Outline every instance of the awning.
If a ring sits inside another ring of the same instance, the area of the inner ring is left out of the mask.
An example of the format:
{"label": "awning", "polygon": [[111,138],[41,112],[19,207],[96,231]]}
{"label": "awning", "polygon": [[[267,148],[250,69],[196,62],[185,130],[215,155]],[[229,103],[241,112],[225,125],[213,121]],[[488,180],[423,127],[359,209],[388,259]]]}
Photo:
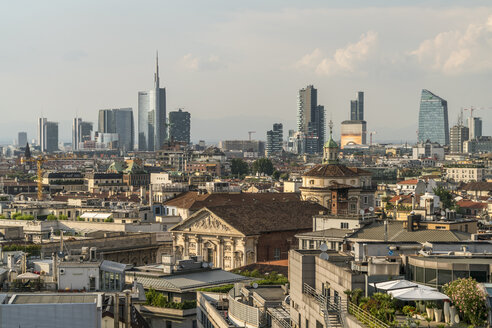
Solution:
{"label": "awning", "polygon": [[21,274],[16,277],[16,279],[39,279],[40,275],[33,273],[27,272],[22,274]]}
{"label": "awning", "polygon": [[430,287],[412,282],[404,279],[399,279],[401,280],[394,280],[375,283],[369,283],[369,285],[376,288],[376,289],[386,291],[403,289],[415,287],[418,287],[424,289],[433,290],[437,290],[436,288]]}
{"label": "awning", "polygon": [[412,287],[414,288],[409,288],[390,291],[388,293],[397,299],[405,301],[428,300],[450,300],[448,296],[435,290],[431,290],[418,287]]}

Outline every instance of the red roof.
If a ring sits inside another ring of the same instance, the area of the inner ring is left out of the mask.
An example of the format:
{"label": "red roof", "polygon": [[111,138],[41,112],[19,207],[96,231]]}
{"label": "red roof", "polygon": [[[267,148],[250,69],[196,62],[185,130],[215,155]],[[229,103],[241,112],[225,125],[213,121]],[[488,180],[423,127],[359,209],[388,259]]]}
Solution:
{"label": "red roof", "polygon": [[401,184],[416,185],[418,183],[418,179],[413,179],[409,180],[406,180],[398,182],[397,184]]}
{"label": "red roof", "polygon": [[462,208],[475,209],[487,209],[488,206],[487,203],[476,202],[469,200],[461,200],[457,202],[457,205]]}

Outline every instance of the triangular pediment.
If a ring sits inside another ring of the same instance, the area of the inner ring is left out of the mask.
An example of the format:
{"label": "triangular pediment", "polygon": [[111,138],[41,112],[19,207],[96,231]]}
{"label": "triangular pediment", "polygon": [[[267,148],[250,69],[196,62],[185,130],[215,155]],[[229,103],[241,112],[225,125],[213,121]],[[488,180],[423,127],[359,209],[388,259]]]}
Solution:
{"label": "triangular pediment", "polygon": [[199,233],[236,235],[243,235],[242,233],[207,209],[202,209],[177,226],[172,229],[172,231],[195,232]]}

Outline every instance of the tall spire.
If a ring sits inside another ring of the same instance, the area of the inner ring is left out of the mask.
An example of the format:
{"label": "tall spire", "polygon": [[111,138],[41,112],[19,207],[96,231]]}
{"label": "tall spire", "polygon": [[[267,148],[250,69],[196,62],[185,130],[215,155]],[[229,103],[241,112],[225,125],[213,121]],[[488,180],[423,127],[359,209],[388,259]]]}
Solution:
{"label": "tall spire", "polygon": [[332,134],[333,124],[332,120],[330,119],[329,123],[330,135],[330,139],[332,138]]}
{"label": "tall spire", "polygon": [[159,87],[159,73],[158,56],[158,51],[156,51],[156,69],[154,77],[155,88],[158,89]]}

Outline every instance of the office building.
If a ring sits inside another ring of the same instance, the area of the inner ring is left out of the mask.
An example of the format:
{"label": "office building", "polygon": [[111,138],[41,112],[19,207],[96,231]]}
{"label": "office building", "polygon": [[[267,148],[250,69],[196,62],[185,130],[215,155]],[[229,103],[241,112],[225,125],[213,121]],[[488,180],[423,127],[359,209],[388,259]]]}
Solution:
{"label": "office building", "polygon": [[274,124],[273,125],[273,130],[271,130],[267,131],[266,156],[270,156],[276,154],[281,153],[283,149],[283,125],[280,123],[276,123]]}
{"label": "office building", "polygon": [[367,124],[364,118],[364,92],[360,91],[356,93],[357,99],[350,101],[350,120],[343,121],[341,124],[341,140],[340,147],[342,150],[345,146],[360,145],[366,145]]}
{"label": "office building", "polygon": [[345,146],[350,145],[366,145],[367,125],[366,121],[360,120],[346,120],[341,123],[341,149],[345,148]]}
{"label": "office building", "polygon": [[447,101],[437,96],[431,92],[423,88],[421,95],[418,130],[418,142],[424,142],[429,141],[438,143],[443,146],[449,144],[449,133],[448,114]]}
{"label": "office building", "polygon": [[18,135],[17,142],[19,147],[26,147],[27,143],[27,133],[25,132],[19,132]]}
{"label": "office building", "polygon": [[265,150],[265,144],[263,141],[253,140],[225,140],[219,142],[219,147],[223,152],[232,151],[250,152],[264,154]]}
{"label": "office building", "polygon": [[120,108],[118,109],[104,109],[99,111],[98,131],[102,134],[118,134],[118,140],[119,148],[125,152],[134,150],[134,121],[132,108]]}
{"label": "office building", "polygon": [[469,139],[473,139],[478,138],[482,136],[482,119],[478,117],[469,117],[468,120],[469,135]]}
{"label": "office building", "polygon": [[159,83],[159,73],[158,58],[156,58],[156,71],[154,75],[154,89],[147,91],[142,91],[138,93],[138,149],[141,151],[150,151],[159,150],[167,138],[166,127],[166,93],[165,88],[160,88]]}
{"label": "office building", "polygon": [[170,140],[174,141],[190,143],[190,133],[191,117],[190,113],[180,109],[177,111],[173,111],[169,113],[169,132]]}
{"label": "office building", "polygon": [[463,153],[463,143],[469,139],[469,128],[459,124],[457,124],[450,129],[450,149],[451,153]]}
{"label": "office building", "polygon": [[72,126],[72,149],[75,150],[79,150],[80,146],[82,142],[91,140],[91,135],[93,128],[93,124],[90,122],[81,121],[83,120],[80,118],[74,118]]}
{"label": "office building", "polygon": [[364,92],[360,91],[357,94],[357,99],[351,101],[351,107],[350,116],[352,121],[359,120],[364,120]]}
{"label": "office building", "polygon": [[490,136],[484,136],[473,139],[465,141],[463,144],[463,152],[471,154],[476,153],[491,153],[492,151],[492,137]]}
{"label": "office building", "polygon": [[325,115],[324,106],[317,105],[317,90],[311,85],[309,85],[305,88],[299,90],[298,97],[298,111],[297,124],[298,132],[300,132],[300,140],[304,145],[304,147],[297,147],[302,149],[303,152],[311,154],[318,153],[322,153],[325,136]]}
{"label": "office building", "polygon": [[45,118],[38,118],[37,131],[37,146],[39,146],[41,150],[44,137],[43,135],[44,131],[44,125],[47,121],[47,119]]}
{"label": "office building", "polygon": [[58,122],[53,122],[47,121],[47,118],[38,118],[38,143],[42,152],[51,152],[58,151]]}

